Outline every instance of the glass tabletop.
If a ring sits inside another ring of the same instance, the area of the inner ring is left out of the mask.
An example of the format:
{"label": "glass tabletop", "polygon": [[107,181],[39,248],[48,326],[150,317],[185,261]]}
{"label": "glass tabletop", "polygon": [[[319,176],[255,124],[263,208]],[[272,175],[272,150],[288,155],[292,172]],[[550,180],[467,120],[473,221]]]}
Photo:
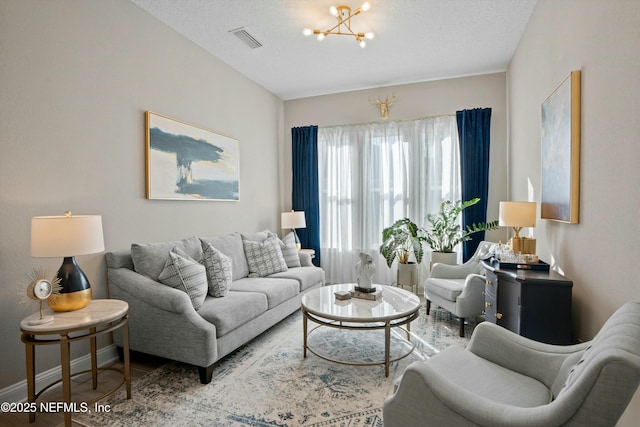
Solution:
{"label": "glass tabletop", "polygon": [[333,292],[338,291],[354,291],[355,283],[330,285],[313,290],[305,294],[302,298],[302,308],[308,312],[330,320],[353,322],[379,322],[402,318],[410,315],[419,309],[420,299],[414,294],[399,288],[385,285],[373,285],[382,292],[382,297],[376,301],[353,297],[346,300],[337,300]]}

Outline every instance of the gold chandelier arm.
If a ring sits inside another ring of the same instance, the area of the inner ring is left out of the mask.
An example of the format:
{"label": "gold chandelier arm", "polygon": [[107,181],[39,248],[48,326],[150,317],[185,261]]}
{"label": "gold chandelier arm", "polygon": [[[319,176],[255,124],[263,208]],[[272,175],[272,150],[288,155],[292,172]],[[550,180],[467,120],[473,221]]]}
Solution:
{"label": "gold chandelier arm", "polygon": [[312,34],[317,35],[319,40],[328,35],[342,35],[353,36],[361,47],[365,46],[364,38],[373,38],[373,33],[362,33],[364,32],[355,33],[351,28],[351,18],[359,14],[363,11],[369,8],[367,1],[363,6],[352,12],[348,6],[343,6],[333,7],[331,12],[337,19],[337,24],[330,28],[324,31],[316,29],[312,30],[305,30],[306,35]]}

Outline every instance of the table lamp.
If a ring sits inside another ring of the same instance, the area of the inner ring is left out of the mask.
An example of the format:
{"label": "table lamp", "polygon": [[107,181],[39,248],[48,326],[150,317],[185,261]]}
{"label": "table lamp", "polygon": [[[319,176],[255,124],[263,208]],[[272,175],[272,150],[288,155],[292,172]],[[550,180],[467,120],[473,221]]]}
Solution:
{"label": "table lamp", "polygon": [[281,214],[281,228],[286,229],[291,229],[294,235],[297,250],[301,250],[301,244],[298,236],[296,232],[296,228],[306,228],[306,224],[304,211],[292,211],[290,212],[285,212]]}
{"label": "table lamp", "polygon": [[33,217],[31,224],[31,257],[63,257],[63,262],[57,274],[60,281],[61,290],[59,294],[53,295],[48,299],[49,306],[55,311],[61,312],[77,310],[86,306],[91,300],[91,289],[88,279],[75,260],[75,256],[97,253],[104,250],[104,244],[101,215],[73,215],[67,211],[64,216],[49,216]]}
{"label": "table lamp", "polygon": [[535,227],[536,223],[536,202],[524,202],[502,201],[499,206],[499,226],[513,227],[515,234],[511,241],[511,245],[514,252],[519,252],[523,254],[535,254],[535,239],[523,237],[520,237],[519,233],[523,227]]}

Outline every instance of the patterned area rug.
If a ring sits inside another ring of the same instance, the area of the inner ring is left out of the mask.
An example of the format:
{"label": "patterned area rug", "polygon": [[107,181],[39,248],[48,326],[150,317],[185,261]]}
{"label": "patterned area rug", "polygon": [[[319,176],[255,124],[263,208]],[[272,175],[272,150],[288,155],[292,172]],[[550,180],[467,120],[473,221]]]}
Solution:
{"label": "patterned area rug", "polygon": [[[74,415],[74,422],[88,426],[261,426],[311,426],[382,427],[382,409],[384,398],[393,393],[394,383],[410,363],[428,358],[450,345],[467,346],[468,338],[458,338],[458,320],[446,311],[432,307],[431,315],[425,316],[423,303],[419,318],[412,323],[410,328],[417,347],[409,356],[392,364],[389,377],[384,377],[384,366],[351,366],[329,362],[309,353],[303,358],[301,313],[297,312],[216,364],[211,384],[201,385],[195,367],[171,361],[132,383],[132,399],[127,401],[124,388],[99,403],[110,404],[110,413],[82,413]],[[384,358],[384,331],[348,331],[325,327],[314,331],[309,338],[309,345],[324,356],[349,362],[379,362]],[[405,332],[397,329],[392,336],[392,359],[408,351]],[[466,325],[466,335],[470,336],[474,325]]]}

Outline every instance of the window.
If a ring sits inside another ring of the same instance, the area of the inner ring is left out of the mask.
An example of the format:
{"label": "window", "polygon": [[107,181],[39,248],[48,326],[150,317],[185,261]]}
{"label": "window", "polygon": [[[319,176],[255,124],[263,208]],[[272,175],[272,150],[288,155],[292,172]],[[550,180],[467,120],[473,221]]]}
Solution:
{"label": "window", "polygon": [[322,265],[327,275],[327,283],[352,282],[355,278],[355,267],[360,251],[373,255],[377,268],[375,281],[390,284],[395,281],[394,275],[378,252],[383,228],[404,217],[409,217],[421,226],[428,213],[436,212],[443,199],[460,199],[460,189],[457,127],[454,115],[442,117],[396,122],[344,126],[320,127],[318,131],[319,184],[320,200],[320,242],[323,260]]}

